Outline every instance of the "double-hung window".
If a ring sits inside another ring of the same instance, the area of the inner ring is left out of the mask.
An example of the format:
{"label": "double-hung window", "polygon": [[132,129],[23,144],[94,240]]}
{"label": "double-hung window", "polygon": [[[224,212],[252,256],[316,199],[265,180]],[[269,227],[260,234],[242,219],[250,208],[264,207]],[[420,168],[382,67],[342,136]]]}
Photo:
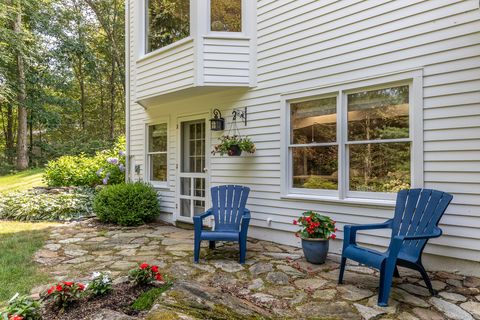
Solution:
{"label": "double-hung window", "polygon": [[376,198],[391,199],[393,194],[404,188],[409,188],[411,184],[411,163],[412,149],[410,97],[411,84],[401,84],[370,89],[352,90],[334,92],[328,95],[289,102],[289,120],[288,173],[288,193],[346,198]]}
{"label": "double-hung window", "polygon": [[162,123],[160,124],[150,125],[147,127],[148,135],[147,165],[148,171],[148,180],[155,186],[167,186],[168,163],[167,156],[168,127],[167,123]]}

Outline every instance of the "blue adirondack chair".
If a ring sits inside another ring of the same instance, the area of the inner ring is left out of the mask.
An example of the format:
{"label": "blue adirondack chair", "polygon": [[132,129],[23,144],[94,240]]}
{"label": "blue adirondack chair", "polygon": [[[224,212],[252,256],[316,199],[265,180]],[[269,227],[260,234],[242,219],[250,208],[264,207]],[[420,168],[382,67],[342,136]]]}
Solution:
{"label": "blue adirondack chair", "polygon": [[[245,261],[246,253],[247,234],[250,218],[250,211],[245,208],[250,189],[249,187],[234,185],[225,185],[211,188],[212,208],[201,215],[194,217],[194,262],[198,264],[199,258],[201,240],[208,240],[210,249],[215,249],[215,241],[228,241],[239,242],[240,256],[239,261],[242,265]],[[214,216],[214,231],[203,230],[203,219],[212,215]]]}
{"label": "blue adirondack chair", "polygon": [[[401,190],[397,196],[394,218],[380,224],[360,225],[348,225],[344,227],[344,237],[340,271],[338,283],[342,283],[347,258],[380,270],[380,281],[378,299],[378,306],[387,306],[392,282],[393,276],[399,277],[397,265],[405,267],[419,271],[431,294],[436,295],[421,260],[422,253],[428,239],[441,236],[442,231],[438,226],[439,221],[454,196],[447,193],[428,189]],[[356,233],[360,230],[386,229],[392,229],[391,242],[386,252],[381,252],[361,247],[356,244]]]}

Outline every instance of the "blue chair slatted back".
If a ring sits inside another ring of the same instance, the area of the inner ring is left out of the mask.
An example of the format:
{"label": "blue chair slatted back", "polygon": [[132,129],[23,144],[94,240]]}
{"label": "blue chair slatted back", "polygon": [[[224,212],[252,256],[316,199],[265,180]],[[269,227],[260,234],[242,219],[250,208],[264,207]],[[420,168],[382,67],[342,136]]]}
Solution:
{"label": "blue chair slatted back", "polygon": [[240,231],[240,223],[245,210],[247,200],[250,190],[248,187],[235,185],[223,185],[225,186],[211,187],[212,207],[215,223],[215,231]]}
{"label": "blue chair slatted back", "polygon": [[[397,235],[410,236],[430,234],[434,231],[451,200],[453,196],[447,193],[435,190],[427,189],[412,189],[408,190],[402,190],[398,193],[392,229],[393,236]],[[425,238],[421,240],[409,240],[404,242],[401,252],[414,256],[420,256],[427,241]]]}

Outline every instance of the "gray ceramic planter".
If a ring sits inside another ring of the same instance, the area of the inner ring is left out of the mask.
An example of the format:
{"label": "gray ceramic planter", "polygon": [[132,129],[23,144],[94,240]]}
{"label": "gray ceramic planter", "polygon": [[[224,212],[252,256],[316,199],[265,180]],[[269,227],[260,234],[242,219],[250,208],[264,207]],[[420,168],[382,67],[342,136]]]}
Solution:
{"label": "gray ceramic planter", "polygon": [[307,261],[313,264],[323,264],[325,261],[328,253],[329,247],[329,239],[306,239],[302,238],[302,246],[305,257]]}

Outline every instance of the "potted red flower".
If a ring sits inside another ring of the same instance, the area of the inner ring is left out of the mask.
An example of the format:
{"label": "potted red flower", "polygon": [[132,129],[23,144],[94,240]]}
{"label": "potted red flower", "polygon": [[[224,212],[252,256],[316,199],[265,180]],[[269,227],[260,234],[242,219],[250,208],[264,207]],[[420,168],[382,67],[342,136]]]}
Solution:
{"label": "potted red flower", "polygon": [[329,239],[335,239],[336,237],[335,233],[337,230],[335,226],[335,221],[328,217],[312,211],[308,211],[301,214],[303,215],[292,223],[298,225],[302,228],[295,234],[302,239],[302,248],[307,261],[314,264],[322,264],[325,262],[329,248]]}

